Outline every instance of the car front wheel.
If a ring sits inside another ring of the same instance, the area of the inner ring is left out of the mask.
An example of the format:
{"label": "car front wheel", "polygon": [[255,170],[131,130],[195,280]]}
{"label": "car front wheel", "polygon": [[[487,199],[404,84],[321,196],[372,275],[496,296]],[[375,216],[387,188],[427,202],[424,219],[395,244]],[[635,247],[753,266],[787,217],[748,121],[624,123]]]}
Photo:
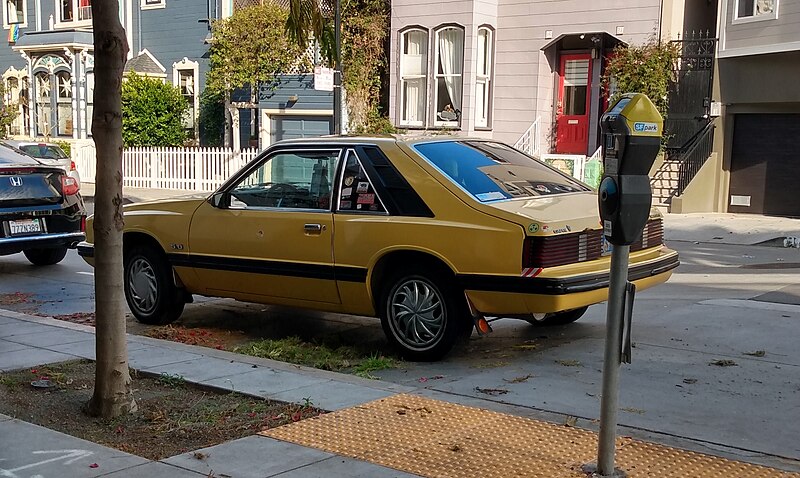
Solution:
{"label": "car front wheel", "polygon": [[178,319],[182,312],[185,304],[183,292],[173,282],[171,268],[163,254],[151,247],[145,246],[139,246],[130,250],[126,255],[124,261],[124,289],[127,303],[131,311],[138,321],[146,324],[157,325],[162,325],[170,323]]}
{"label": "car front wheel", "polygon": [[380,313],[383,329],[389,341],[405,359],[416,361],[433,361],[441,359],[465,333],[471,329],[472,325],[462,294],[441,274],[430,272],[399,271],[387,279],[380,301]]}
{"label": "car front wheel", "polygon": [[63,260],[67,252],[67,247],[57,247],[55,248],[50,248],[28,249],[24,250],[23,252],[27,259],[34,265],[41,266],[53,265]]}

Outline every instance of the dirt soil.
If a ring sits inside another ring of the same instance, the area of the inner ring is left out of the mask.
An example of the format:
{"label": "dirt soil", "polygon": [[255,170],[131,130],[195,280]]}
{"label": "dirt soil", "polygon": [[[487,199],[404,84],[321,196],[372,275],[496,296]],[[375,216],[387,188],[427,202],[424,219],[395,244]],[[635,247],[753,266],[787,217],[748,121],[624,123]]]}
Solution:
{"label": "dirt soil", "polygon": [[[91,418],[81,410],[91,397],[94,380],[94,363],[90,361],[75,361],[14,372],[0,373],[0,413],[149,459],[157,460],[254,434],[262,430],[279,426],[323,413],[312,404],[296,405],[250,397],[238,393],[204,389],[188,384],[180,376],[164,375],[157,377],[145,377],[132,370],[134,394],[138,407],[137,413],[114,419]],[[39,382],[49,379],[52,388],[40,388],[33,386],[32,382]]]}

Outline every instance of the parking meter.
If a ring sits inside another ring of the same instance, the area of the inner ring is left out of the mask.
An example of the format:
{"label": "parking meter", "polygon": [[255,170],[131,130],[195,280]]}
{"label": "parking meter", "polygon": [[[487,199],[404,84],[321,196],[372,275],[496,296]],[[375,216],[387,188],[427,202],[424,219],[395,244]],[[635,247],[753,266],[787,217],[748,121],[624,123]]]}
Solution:
{"label": "parking meter", "polygon": [[663,129],[663,119],[648,97],[640,93],[628,93],[619,98],[601,118],[604,171],[604,175],[599,188],[599,209],[604,228],[604,234],[610,243],[616,245],[629,245],[638,240],[647,221],[651,207],[652,193],[648,174],[660,149],[660,141]]}

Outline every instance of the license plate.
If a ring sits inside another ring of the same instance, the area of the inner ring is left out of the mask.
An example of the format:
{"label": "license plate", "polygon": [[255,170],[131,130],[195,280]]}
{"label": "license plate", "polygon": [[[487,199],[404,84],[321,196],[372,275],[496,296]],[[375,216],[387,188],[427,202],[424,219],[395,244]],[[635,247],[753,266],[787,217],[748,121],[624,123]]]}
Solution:
{"label": "license plate", "polygon": [[39,218],[35,219],[25,219],[10,221],[8,221],[9,231],[11,236],[22,235],[42,232],[42,226]]}
{"label": "license plate", "polygon": [[613,245],[606,239],[605,235],[601,235],[601,256],[607,256],[611,254],[612,254],[613,249]]}

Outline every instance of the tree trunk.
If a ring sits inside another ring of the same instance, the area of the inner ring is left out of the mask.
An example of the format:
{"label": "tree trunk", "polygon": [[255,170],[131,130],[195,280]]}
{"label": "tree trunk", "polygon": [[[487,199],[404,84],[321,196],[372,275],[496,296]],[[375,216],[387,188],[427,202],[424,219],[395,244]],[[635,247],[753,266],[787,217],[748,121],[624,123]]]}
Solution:
{"label": "tree trunk", "polygon": [[122,149],[121,81],[128,50],[125,33],[120,23],[118,0],[100,0],[92,3],[95,67],[95,84],[92,132],[96,147],[97,161],[94,223],[96,320],[96,368],[94,393],[87,405],[89,415],[109,418],[136,411],[136,404],[132,393],[128,362],[124,308],[122,231],[124,225],[122,211]]}

